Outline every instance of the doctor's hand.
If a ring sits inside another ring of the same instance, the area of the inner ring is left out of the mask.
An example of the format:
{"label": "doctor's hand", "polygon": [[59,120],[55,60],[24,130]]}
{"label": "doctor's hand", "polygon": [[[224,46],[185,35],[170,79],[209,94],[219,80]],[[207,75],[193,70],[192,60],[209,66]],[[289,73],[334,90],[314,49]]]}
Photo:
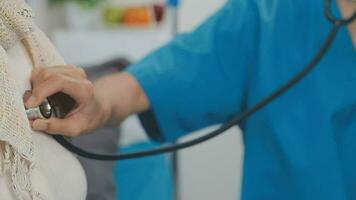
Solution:
{"label": "doctor's hand", "polygon": [[108,124],[116,125],[128,116],[132,114],[146,110],[149,106],[146,96],[137,82],[132,76],[127,73],[117,73],[100,79],[93,84],[87,78],[83,69],[68,65],[66,66],[58,66],[46,68],[39,68],[34,70],[31,77],[32,89],[31,94],[26,94],[25,105],[28,108],[37,107],[48,97],[59,92],[62,92],[72,97],[77,103],[76,108],[63,119],[51,118],[46,120],[40,119],[31,122],[31,125],[34,130],[46,132],[50,134],[58,134],[68,136],[78,136]]}
{"label": "doctor's hand", "polygon": [[60,134],[70,136],[75,136],[95,128],[95,127],[100,126],[102,118],[104,114],[103,109],[95,97],[93,84],[87,79],[84,70],[73,66],[55,66],[57,67],[45,68],[38,68],[34,70],[31,77],[32,89],[30,93],[25,94],[25,106],[28,108],[38,107],[46,98],[56,93],[61,92],[65,93],[72,97],[77,103],[76,108],[64,119],[52,118],[47,120],[39,119],[31,122],[32,128],[35,130],[49,132],[47,133]]}

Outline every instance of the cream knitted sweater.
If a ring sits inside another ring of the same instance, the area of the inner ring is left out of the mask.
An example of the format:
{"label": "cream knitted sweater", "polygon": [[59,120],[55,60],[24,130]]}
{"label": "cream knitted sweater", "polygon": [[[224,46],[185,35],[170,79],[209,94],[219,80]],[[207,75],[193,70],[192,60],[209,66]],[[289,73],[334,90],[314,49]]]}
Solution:
{"label": "cream knitted sweater", "polygon": [[40,199],[47,200],[84,200],[86,195],[86,180],[83,170],[76,158],[57,143],[50,137],[41,133],[33,132],[30,127],[27,119],[25,113],[22,97],[25,91],[30,89],[29,78],[33,67],[37,67],[50,66],[64,64],[64,61],[56,51],[48,39],[37,27],[33,22],[33,18],[31,10],[22,0],[0,0],[0,200],[36,200]]}

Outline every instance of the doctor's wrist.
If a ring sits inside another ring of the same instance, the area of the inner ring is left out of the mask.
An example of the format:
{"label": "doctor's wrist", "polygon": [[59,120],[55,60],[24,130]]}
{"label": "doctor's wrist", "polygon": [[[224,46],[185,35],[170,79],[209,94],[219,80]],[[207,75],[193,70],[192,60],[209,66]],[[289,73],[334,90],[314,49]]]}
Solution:
{"label": "doctor's wrist", "polygon": [[146,96],[141,88],[139,84],[134,77],[127,73],[123,72],[104,77],[98,80],[94,83],[95,97],[100,105],[100,110],[102,114],[100,120],[103,125],[117,125],[127,117],[133,114],[147,110],[149,106]]}

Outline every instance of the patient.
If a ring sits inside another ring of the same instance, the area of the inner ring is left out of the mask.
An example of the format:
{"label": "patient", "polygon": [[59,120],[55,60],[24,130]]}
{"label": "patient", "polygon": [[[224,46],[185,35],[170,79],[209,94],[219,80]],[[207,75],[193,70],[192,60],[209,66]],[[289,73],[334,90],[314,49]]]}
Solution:
{"label": "patient", "polygon": [[22,99],[22,95],[30,88],[30,78],[31,70],[35,67],[65,64],[48,40],[37,27],[33,24],[31,11],[22,0],[0,0],[0,113],[0,199],[13,200],[21,199],[52,200],[84,200],[86,195],[86,179],[82,167],[74,156],[57,143],[50,137],[38,132],[33,132],[30,128],[29,123],[25,115]]}

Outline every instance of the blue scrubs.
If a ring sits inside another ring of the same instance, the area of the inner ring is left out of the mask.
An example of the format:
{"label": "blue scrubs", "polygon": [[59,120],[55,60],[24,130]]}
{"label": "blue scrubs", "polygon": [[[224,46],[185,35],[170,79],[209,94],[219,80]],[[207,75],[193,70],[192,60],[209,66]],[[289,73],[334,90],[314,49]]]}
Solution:
{"label": "blue scrubs", "polygon": [[[287,81],[304,67],[317,51],[326,37],[331,26],[323,15],[323,1],[300,0],[296,1],[286,0],[231,0],[218,12],[192,33],[178,36],[175,40],[164,46],[128,70],[139,82],[149,98],[158,127],[154,127],[166,141],[172,141],[190,132],[210,125],[224,122],[253,105]],[[260,199],[283,200],[301,199],[306,200],[333,200],[356,199],[356,52],[349,34],[346,28],[342,28],[327,55],[314,71],[299,84],[267,107],[255,114],[241,125],[245,147],[244,169],[242,200]],[[337,6],[333,5],[334,12],[340,16]]]}

